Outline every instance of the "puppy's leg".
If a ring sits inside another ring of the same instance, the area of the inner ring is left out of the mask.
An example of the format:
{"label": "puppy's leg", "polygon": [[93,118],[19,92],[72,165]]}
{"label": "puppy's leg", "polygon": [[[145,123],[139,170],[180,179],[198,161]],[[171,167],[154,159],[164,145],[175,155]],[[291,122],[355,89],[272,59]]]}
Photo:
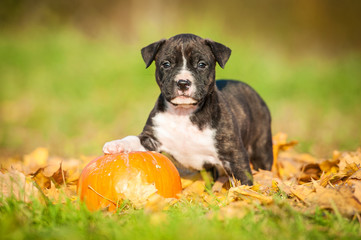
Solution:
{"label": "puppy's leg", "polygon": [[233,179],[233,177],[238,180],[240,180],[242,185],[249,185],[249,186],[253,185],[253,178],[249,162],[249,158],[247,152],[245,151],[240,151],[240,153],[235,158],[231,158],[227,160],[224,159],[222,160],[223,166],[226,172],[233,184],[234,184]]}
{"label": "puppy's leg", "polygon": [[266,170],[271,170],[273,162],[272,136],[270,129],[269,131],[265,131],[263,135],[259,138],[257,140],[253,145],[252,148],[252,153],[250,157],[251,162],[255,170],[261,169]]}
{"label": "puppy's leg", "polygon": [[123,153],[121,152],[128,153],[134,151],[146,151],[146,150],[141,143],[139,137],[137,136],[128,136],[124,138],[123,139],[111,141],[104,144],[103,148],[103,152],[106,154],[110,154]]}

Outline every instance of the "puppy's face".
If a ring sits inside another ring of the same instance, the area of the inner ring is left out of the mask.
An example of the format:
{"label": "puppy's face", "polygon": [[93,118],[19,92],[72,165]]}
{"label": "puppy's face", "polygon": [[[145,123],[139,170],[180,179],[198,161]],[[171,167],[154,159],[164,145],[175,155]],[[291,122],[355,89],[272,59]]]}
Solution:
{"label": "puppy's face", "polygon": [[142,49],[142,56],[148,67],[155,59],[156,67],[156,79],[163,95],[166,100],[176,106],[189,106],[196,105],[202,101],[209,93],[213,91],[215,82],[215,72],[216,60],[223,68],[231,53],[230,49],[219,43],[214,42],[210,40],[203,39],[197,36],[189,34],[181,34],[173,37],[167,40],[161,40]]}

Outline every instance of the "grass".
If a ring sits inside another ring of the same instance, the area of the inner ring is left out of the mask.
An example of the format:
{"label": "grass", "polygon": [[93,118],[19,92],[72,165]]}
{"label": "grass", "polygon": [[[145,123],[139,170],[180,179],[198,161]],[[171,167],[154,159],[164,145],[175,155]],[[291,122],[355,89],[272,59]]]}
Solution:
{"label": "grass", "polygon": [[[140,48],[158,38],[159,36],[135,43],[123,43],[111,36],[88,38],[76,31],[67,28],[55,31],[31,29],[23,32],[3,32],[0,36],[0,105],[2,113],[0,117],[0,148],[4,154],[14,155],[26,153],[39,146],[50,147],[50,152],[64,156],[99,155],[104,142],[140,132],[159,92],[158,88],[154,80],[154,65],[146,70],[140,55]],[[304,55],[289,57],[286,52],[271,50],[263,45],[253,43],[249,40],[229,39],[215,39],[226,44],[232,48],[232,55],[225,69],[217,68],[217,77],[243,80],[251,85],[264,97],[272,112],[274,132],[281,131],[288,133],[292,139],[300,140],[299,150],[319,154],[329,154],[333,149],[352,150],[360,146],[360,137],[361,127],[358,122],[361,117],[361,111],[358,111],[361,100],[361,55],[356,53],[330,57],[318,54]]]}
{"label": "grass", "polygon": [[[223,219],[216,217],[220,210],[214,206],[206,206],[185,201],[180,202],[165,211],[150,214],[142,210],[136,210],[129,206],[113,215],[105,214],[101,212],[90,212],[82,205],[77,202],[68,201],[64,204],[52,203],[47,206],[35,201],[31,205],[11,198],[0,200],[0,233],[3,239],[143,239],[281,239],[356,239],[361,235],[358,220],[350,220],[319,210],[312,214],[298,212],[282,202],[269,208],[260,206],[255,210],[248,210],[241,219],[236,217]],[[214,215],[209,215],[210,210]]]}

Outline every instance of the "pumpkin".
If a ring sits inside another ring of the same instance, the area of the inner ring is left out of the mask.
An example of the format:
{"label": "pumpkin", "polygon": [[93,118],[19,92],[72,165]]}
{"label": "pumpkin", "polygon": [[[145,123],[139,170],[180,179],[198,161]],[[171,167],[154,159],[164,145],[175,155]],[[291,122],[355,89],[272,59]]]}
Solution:
{"label": "pumpkin", "polygon": [[154,152],[132,152],[130,153],[124,153],[109,155],[105,155],[97,158],[88,163],[81,173],[78,183],[78,193],[82,201],[84,201],[89,210],[107,209],[114,212],[122,199],[129,199],[136,207],[144,205],[149,197],[156,193],[166,198],[176,198],[181,191],[181,182],[179,174],[176,168],[170,160],[162,154]]}

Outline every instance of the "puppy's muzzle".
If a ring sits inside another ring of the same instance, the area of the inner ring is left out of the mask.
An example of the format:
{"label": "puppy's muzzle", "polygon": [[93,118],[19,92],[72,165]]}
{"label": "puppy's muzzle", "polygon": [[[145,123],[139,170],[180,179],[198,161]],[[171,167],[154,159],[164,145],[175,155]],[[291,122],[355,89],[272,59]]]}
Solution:
{"label": "puppy's muzzle", "polygon": [[182,80],[178,80],[176,84],[177,84],[178,89],[181,91],[185,91],[189,89],[191,85],[191,81],[190,80],[186,80],[180,79]]}

